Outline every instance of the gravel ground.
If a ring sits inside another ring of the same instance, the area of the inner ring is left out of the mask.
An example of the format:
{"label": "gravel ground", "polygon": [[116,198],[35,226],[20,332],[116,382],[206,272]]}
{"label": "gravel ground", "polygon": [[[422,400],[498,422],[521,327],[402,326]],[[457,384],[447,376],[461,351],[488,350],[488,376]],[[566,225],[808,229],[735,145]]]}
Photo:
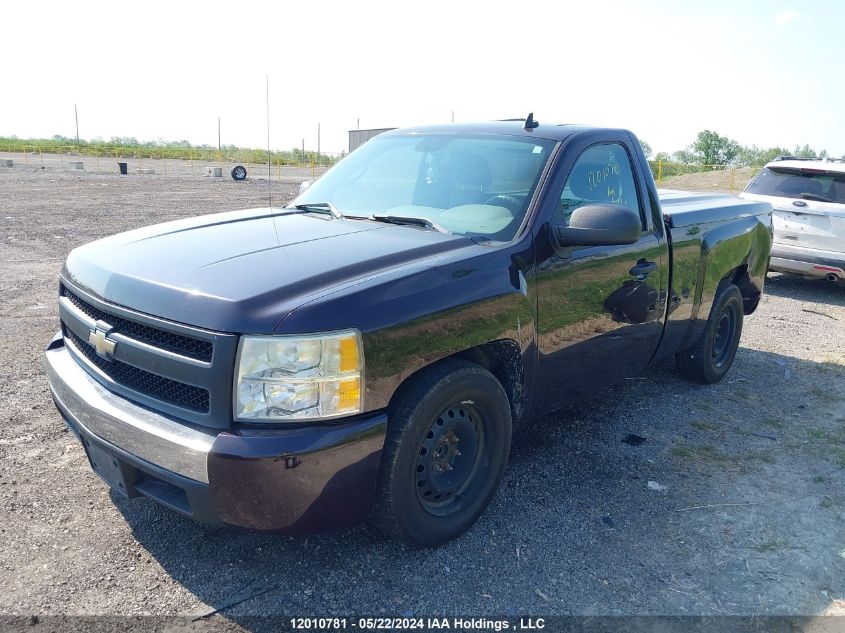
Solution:
{"label": "gravel ground", "polygon": [[[709,387],[686,384],[665,367],[553,415],[528,422],[515,439],[510,467],[492,506],[467,535],[437,550],[411,551],[385,540],[370,527],[307,539],[263,536],[201,526],[142,499],[126,500],[113,496],[87,465],[82,449],[53,408],[46,384],[41,351],[57,328],[56,287],[62,260],[71,248],[98,237],[139,226],[192,215],[266,204],[266,184],[184,177],[125,177],[17,167],[0,171],[3,267],[0,271],[0,373],[0,614],[168,615],[202,613],[265,590],[209,621],[215,626],[236,627],[252,614],[475,614],[845,614],[845,288],[771,274],[759,311],[748,319],[734,367],[722,384]],[[276,195],[290,199],[297,186],[279,183]],[[637,447],[621,442],[629,433],[647,438]]]}

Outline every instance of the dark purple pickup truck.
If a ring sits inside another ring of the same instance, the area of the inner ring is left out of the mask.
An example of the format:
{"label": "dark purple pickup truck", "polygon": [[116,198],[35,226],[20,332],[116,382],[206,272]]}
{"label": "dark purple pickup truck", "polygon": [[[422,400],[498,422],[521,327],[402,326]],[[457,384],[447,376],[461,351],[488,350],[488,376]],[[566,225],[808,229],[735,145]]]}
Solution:
{"label": "dark purple pickup truck", "polygon": [[719,195],[657,192],[638,140],[627,130],[537,124],[531,116],[527,120],[403,129],[380,135],[349,155],[286,207],[243,210],[161,224],[102,239],[71,251],[60,277],[60,331],[46,349],[49,382],[58,410],[83,444],[94,470],[114,489],[131,497],[143,495],[196,520],[290,534],[345,527],[367,520],[411,545],[437,545],[462,533],[477,519],[493,497],[507,463],[513,425],[672,357],[683,374],[704,384],[717,381],[730,369],[746,316],[760,301],[771,248],[771,205]]}

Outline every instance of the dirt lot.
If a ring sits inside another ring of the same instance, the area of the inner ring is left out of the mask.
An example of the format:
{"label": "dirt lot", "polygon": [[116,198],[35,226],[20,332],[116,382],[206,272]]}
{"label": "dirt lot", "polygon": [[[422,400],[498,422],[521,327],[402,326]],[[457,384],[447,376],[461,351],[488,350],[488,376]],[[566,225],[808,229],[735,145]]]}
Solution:
{"label": "dirt lot", "polygon": [[246,168],[251,179],[267,179],[269,175],[273,180],[289,184],[312,178],[325,172],[327,168],[318,166],[313,167],[271,164],[269,171],[266,164],[258,164],[249,162],[235,163],[225,159],[220,161],[161,158],[135,158],[131,156],[90,156],[73,153],[57,154],[0,151],[0,159],[12,159],[14,166],[27,170],[44,169],[52,172],[102,174],[117,174],[119,170],[118,162],[126,162],[129,175],[188,176],[196,177],[207,176],[211,168],[219,166],[222,170],[222,178],[228,181],[233,168],[237,163]]}
{"label": "dirt lot", "polygon": [[[311,538],[278,538],[203,527],[144,500],[123,500],[112,495],[88,467],[81,447],[67,430],[49,399],[41,351],[57,328],[56,283],[63,258],[74,246],[121,230],[192,215],[266,204],[266,184],[196,177],[133,177],[18,167],[0,170],[3,267],[0,271],[0,348],[3,356],[0,413],[0,614],[197,614],[264,591],[211,620],[230,627],[252,614],[499,614],[845,614],[845,288],[771,275],[759,311],[748,319],[734,368],[721,384],[706,388],[681,381],[666,367],[552,416],[531,421],[515,439],[509,470],[491,508],[466,536],[437,550],[410,551],[385,540],[371,528]],[[631,432],[647,439],[637,447],[621,442]],[[278,196],[293,196],[295,184],[277,185]]]}
{"label": "dirt lot", "polygon": [[753,177],[761,170],[757,167],[729,167],[705,172],[697,172],[665,177],[657,184],[659,189],[674,189],[688,191],[707,191],[721,193],[727,193],[735,195],[744,190]]}

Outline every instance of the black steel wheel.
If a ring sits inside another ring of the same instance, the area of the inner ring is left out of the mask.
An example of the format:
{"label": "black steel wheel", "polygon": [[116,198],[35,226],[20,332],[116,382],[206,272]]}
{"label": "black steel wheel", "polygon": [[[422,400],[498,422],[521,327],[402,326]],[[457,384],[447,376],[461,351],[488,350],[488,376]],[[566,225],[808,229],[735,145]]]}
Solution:
{"label": "black steel wheel", "polygon": [[732,344],[736,339],[737,316],[734,310],[727,306],[725,306],[720,314],[716,323],[711,354],[713,365],[718,368],[723,366],[732,355],[736,348]]}
{"label": "black steel wheel", "polygon": [[731,367],[740,341],[744,315],[742,295],[736,286],[724,281],[717,290],[708,320],[701,335],[693,348],[676,356],[676,365],[679,371],[689,379],[706,384],[711,384],[719,381]]}
{"label": "black steel wheel", "polygon": [[232,169],[231,174],[233,180],[238,181],[242,181],[246,179],[247,175],[247,171],[245,167],[241,165],[237,165]]}
{"label": "black steel wheel", "polygon": [[467,530],[484,510],[494,495],[506,466],[511,440],[510,404],[502,386],[492,374],[476,364],[461,360],[449,360],[422,372],[401,388],[389,410],[390,421],[382,459],[376,502],[371,521],[385,533],[413,546],[435,546],[454,538]]}
{"label": "black steel wheel", "polygon": [[417,459],[417,493],[421,503],[429,513],[438,516],[446,516],[460,510],[462,496],[473,494],[480,483],[478,476],[484,450],[484,421],[474,405],[455,403],[442,412],[433,423],[422,443]]}

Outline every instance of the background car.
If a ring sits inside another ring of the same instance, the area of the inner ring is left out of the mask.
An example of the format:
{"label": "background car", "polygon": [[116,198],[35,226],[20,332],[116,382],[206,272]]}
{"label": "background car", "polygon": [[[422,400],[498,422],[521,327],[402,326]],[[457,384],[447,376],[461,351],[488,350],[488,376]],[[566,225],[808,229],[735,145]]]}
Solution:
{"label": "background car", "polygon": [[774,240],[769,270],[799,274],[841,282],[845,281],[845,159],[802,159],[791,157],[782,157],[771,162],[750,182],[740,197],[748,199],[770,202],[773,207]]}

